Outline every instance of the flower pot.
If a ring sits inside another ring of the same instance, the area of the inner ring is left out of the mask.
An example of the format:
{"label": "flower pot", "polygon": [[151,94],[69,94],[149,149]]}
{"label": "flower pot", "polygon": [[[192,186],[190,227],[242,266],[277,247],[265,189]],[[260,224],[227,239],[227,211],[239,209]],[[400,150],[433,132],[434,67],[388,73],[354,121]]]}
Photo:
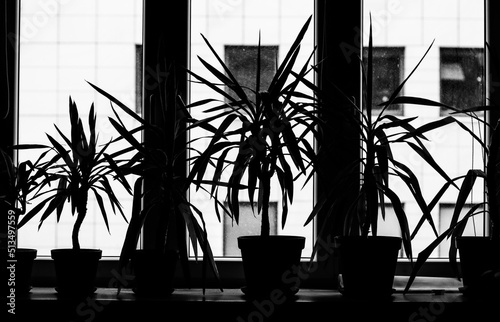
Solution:
{"label": "flower pot", "polygon": [[16,278],[15,282],[16,294],[19,295],[26,294],[30,292],[31,288],[31,278],[33,263],[37,255],[37,249],[19,248],[16,251],[16,272],[15,270]]}
{"label": "flower pot", "polygon": [[[13,289],[16,295],[25,295],[29,293],[31,289],[31,278],[33,263],[37,255],[37,249],[17,248],[15,253],[15,257],[10,259],[15,259],[16,261],[11,263],[7,261],[7,270],[6,272],[7,276],[6,291],[9,296]],[[9,260],[9,255],[6,249],[2,249],[6,257],[6,261]],[[10,268],[12,264],[13,269]]]}
{"label": "flower pot", "polygon": [[282,292],[286,295],[291,295],[297,293],[300,280],[297,274],[297,269],[300,264],[301,254],[305,244],[305,238],[298,236],[271,236],[267,237],[255,236],[242,236],[238,238],[238,246],[241,251],[246,287],[241,289],[245,294],[253,296],[268,296],[273,292]]}
{"label": "flower pot", "polygon": [[143,250],[136,250],[133,255],[131,261],[134,277],[133,290],[136,295],[142,295],[159,297],[168,296],[174,292],[173,283],[178,257],[178,252],[174,251],[167,251],[166,253],[162,253],[156,250],[151,249]]}
{"label": "flower pot", "polygon": [[373,297],[377,298],[389,296],[393,293],[393,285],[396,266],[402,239],[398,237],[373,236],[367,237],[343,237],[335,237],[335,247],[339,255],[339,291],[345,295],[355,297]]}
{"label": "flower pot", "polygon": [[54,261],[55,272],[56,276],[56,290],[60,295],[74,297],[87,296],[94,293],[96,289],[94,285],[97,271],[98,263],[102,255],[102,251],[98,249],[82,249],[78,250],[70,249],[52,249],[51,256]]}
{"label": "flower pot", "polygon": [[464,236],[456,239],[457,246],[460,258],[460,267],[463,280],[463,288],[460,290],[468,294],[475,295],[499,293],[500,289],[500,240],[493,240],[488,237],[468,237]]}

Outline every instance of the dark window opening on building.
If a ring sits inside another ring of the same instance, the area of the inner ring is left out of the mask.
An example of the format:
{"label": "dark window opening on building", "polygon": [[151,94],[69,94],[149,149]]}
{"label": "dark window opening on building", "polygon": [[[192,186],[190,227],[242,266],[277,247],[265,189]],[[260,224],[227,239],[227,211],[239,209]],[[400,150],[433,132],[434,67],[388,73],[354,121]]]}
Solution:
{"label": "dark window opening on building", "polygon": [[[377,106],[381,103],[388,101],[394,91],[400,84],[403,80],[404,70],[404,47],[373,47],[372,55],[373,65],[373,80],[372,111],[376,114],[380,113],[381,108]],[[390,105],[385,111],[392,114],[401,115],[403,114],[403,110],[402,105]],[[367,69],[366,63],[368,59],[368,49],[366,47],[363,52],[364,57],[363,61],[365,70]],[[399,95],[403,95],[402,91]]]}
{"label": "dark window opening on building", "polygon": [[[483,105],[483,69],[484,65],[483,58],[483,48],[440,48],[440,99],[442,103],[461,109],[470,107]],[[440,111],[443,115],[446,111],[443,107]]]}
{"label": "dark window opening on building", "polygon": [[[233,73],[233,75],[242,86],[247,88],[246,93],[252,101],[255,101],[255,97],[254,92],[256,88],[257,66],[258,46],[236,45],[225,45],[225,62],[228,67]],[[261,57],[260,62],[260,91],[267,90],[277,69],[278,51],[278,46],[260,46],[260,53]],[[231,92],[226,89],[226,91]]]}

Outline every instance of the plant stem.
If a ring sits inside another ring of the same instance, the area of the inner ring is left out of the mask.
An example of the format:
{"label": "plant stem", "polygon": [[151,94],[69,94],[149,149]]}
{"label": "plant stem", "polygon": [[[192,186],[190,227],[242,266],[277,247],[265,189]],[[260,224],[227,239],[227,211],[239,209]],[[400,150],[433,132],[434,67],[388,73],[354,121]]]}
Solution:
{"label": "plant stem", "polygon": [[78,193],[77,210],[77,218],[73,227],[72,236],[72,244],[74,250],[80,250],[79,236],[79,232],[82,224],[87,212],[88,191],[84,189]]}
{"label": "plant stem", "polygon": [[268,237],[270,234],[269,211],[269,203],[271,188],[270,182],[271,176],[267,173],[263,173],[262,180],[263,196],[262,197],[262,207],[261,230],[261,237]]}
{"label": "plant stem", "polygon": [[[375,156],[373,137],[369,135],[369,142],[366,149],[366,164],[364,177],[365,183],[365,190],[366,204],[364,205],[366,208],[364,214],[365,215],[364,220],[362,224],[362,230],[361,235],[364,237],[368,236],[372,222],[377,219],[378,204],[377,203],[377,189],[375,180],[374,176]],[[376,235],[376,227],[371,227],[373,235]]]}

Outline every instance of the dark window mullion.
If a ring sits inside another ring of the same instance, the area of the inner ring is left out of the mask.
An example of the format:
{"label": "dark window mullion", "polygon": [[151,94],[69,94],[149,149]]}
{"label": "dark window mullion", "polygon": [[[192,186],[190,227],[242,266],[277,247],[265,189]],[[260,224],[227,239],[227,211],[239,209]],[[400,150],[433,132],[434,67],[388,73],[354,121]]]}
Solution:
{"label": "dark window mullion", "polygon": [[[316,83],[326,92],[335,93],[335,89],[330,88],[331,84],[337,84],[350,97],[359,103],[361,95],[361,72],[358,58],[362,56],[362,0],[352,1],[337,1],[315,0],[315,16],[316,24],[315,29],[317,49],[316,61],[321,63]],[[360,156],[358,131],[340,120],[333,118],[328,119],[324,114],[323,119],[331,125],[332,133],[324,133],[332,139],[329,143],[329,147],[323,150],[326,156],[324,165],[319,165],[324,170],[316,182],[316,192],[319,197],[325,191],[341,169],[345,168]],[[326,242],[331,242],[334,235],[340,235],[339,224],[326,219],[325,214],[318,214],[315,225],[319,231],[322,226],[326,226],[325,234],[316,237]],[[335,258],[330,255],[330,260],[324,265],[320,265],[324,270],[318,270],[315,275],[324,281],[326,285],[336,286],[336,280],[331,277],[336,276]],[[345,106],[340,96],[337,102],[332,103],[337,107]],[[353,180],[360,180],[358,175]],[[353,171],[354,174],[360,171]]]}
{"label": "dark window mullion", "polygon": [[[500,2],[493,0],[485,0],[485,42],[488,43],[491,50],[485,48],[486,68],[485,72],[487,88],[486,87],[487,102],[495,102],[496,104],[500,104],[500,16]],[[500,117],[500,112],[496,111],[488,113],[490,124],[496,124],[496,122]]]}
{"label": "dark window mullion", "polygon": [[[178,93],[186,103],[187,91],[187,74],[181,69],[188,66],[189,27],[190,1],[168,1],[144,0],[143,56],[143,78],[142,85],[143,101],[142,105],[144,118],[154,123],[156,111],[150,108],[149,99],[152,95],[158,97],[158,87],[155,81],[156,77],[164,78],[167,74],[166,70],[171,66],[175,66],[176,80]],[[157,209],[154,214],[150,214],[144,226],[143,247],[148,248],[154,247],[155,239],[155,230],[159,216],[166,210]],[[177,175],[186,175],[186,167],[181,165],[175,170]],[[155,145],[154,139],[145,133],[144,138],[145,143]],[[177,162],[179,166],[183,162]]]}
{"label": "dark window mullion", "polygon": [[3,35],[0,53],[0,63],[2,72],[0,79],[1,98],[0,133],[0,147],[4,150],[16,143],[17,139],[16,126],[18,110],[18,95],[19,55],[19,36],[20,4],[20,0],[6,1],[0,5],[0,15],[2,16],[1,31]]}

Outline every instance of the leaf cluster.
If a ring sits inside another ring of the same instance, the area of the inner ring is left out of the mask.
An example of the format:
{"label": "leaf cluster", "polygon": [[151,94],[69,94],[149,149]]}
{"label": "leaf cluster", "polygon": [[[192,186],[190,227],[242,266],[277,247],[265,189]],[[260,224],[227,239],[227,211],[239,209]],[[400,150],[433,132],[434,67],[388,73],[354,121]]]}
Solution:
{"label": "leaf cluster", "polygon": [[[166,77],[155,79],[159,94],[150,96],[149,103],[151,113],[155,115],[154,120],[149,121],[137,114],[113,96],[95,85],[89,83],[97,92],[110,100],[115,117],[108,119],[120,136],[117,140],[125,140],[134,152],[132,165],[127,170],[127,174],[137,176],[133,190],[133,205],[130,221],[120,256],[120,266],[125,268],[137,246],[141,231],[148,217],[160,214],[156,226],[154,247],[161,255],[170,250],[178,251],[185,274],[190,275],[187,269],[188,251],[184,231],[187,230],[197,259],[199,244],[203,252],[203,275],[208,264],[218,279],[218,273],[209,242],[202,212],[187,198],[187,193],[192,181],[185,173],[186,156],[191,143],[187,141],[186,126],[195,122],[181,100],[176,83],[174,67],[163,73],[158,70],[158,74]],[[117,113],[115,105],[136,121],[140,125],[129,130]],[[147,139],[139,141],[135,134],[142,134]]]}
{"label": "leaf cluster", "polygon": [[[55,124],[55,129],[61,138],[60,142],[47,133],[47,137],[51,145],[45,147],[46,149],[36,163],[36,173],[35,177],[39,180],[34,198],[41,199],[24,217],[19,224],[20,228],[43,210],[40,220],[39,228],[48,217],[55,212],[58,223],[66,202],[71,203],[71,214],[78,214],[73,229],[73,249],[79,249],[78,234],[80,226],[86,216],[88,198],[90,191],[94,194],[106,226],[109,232],[109,224],[103,196],[108,200],[115,214],[117,209],[127,222],[119,200],[115,194],[111,183],[110,178],[117,180],[128,192],[132,191],[122,171],[127,161],[117,159],[128,151],[123,151],[111,153],[107,152],[112,140],[102,146],[98,146],[98,135],[96,131],[96,116],[93,103],[90,109],[88,119],[90,137],[86,135],[76,104],[70,97],[69,102],[69,112],[71,128],[71,133],[67,137]],[[30,146],[20,145],[15,148],[31,148]]]}
{"label": "leaf cluster", "polygon": [[[30,195],[37,187],[36,169],[40,161],[40,157],[34,164],[31,160],[24,161],[16,165],[7,151],[0,149],[0,176],[2,184],[0,187],[0,202],[4,203],[9,208],[17,210],[17,215],[24,215],[26,212],[26,207],[30,199]],[[42,148],[44,146],[32,145],[28,148]]]}
{"label": "leaf cluster", "polygon": [[[305,82],[306,77],[311,70],[309,65],[313,55],[310,56],[298,72],[294,71],[295,65],[300,52],[300,44],[311,22],[311,16],[303,26],[281,63],[277,68],[268,88],[261,88],[262,80],[260,34],[257,50],[255,88],[248,88],[241,84],[204,36],[203,38],[222,69],[220,70],[199,56],[199,60],[217,81],[211,81],[190,70],[187,71],[198,82],[206,86],[223,99],[207,99],[192,103],[188,107],[192,109],[212,105],[203,111],[208,115],[191,126],[218,124],[216,131],[211,131],[207,138],[209,142],[207,146],[193,162],[192,170],[190,175],[197,183],[199,188],[203,183],[209,185],[216,204],[216,212],[220,219],[221,210],[239,223],[239,191],[246,190],[251,206],[256,199],[258,213],[262,213],[262,221],[261,236],[269,235],[267,212],[269,200],[271,178],[277,177],[280,189],[283,208],[282,213],[282,227],[286,223],[289,203],[293,201],[295,179],[301,175],[307,175],[306,182],[312,177],[314,167],[315,153],[310,136],[320,138],[317,126],[320,122],[316,112],[316,103],[312,94],[300,91],[299,86]],[[219,190],[221,186],[227,191],[223,201],[227,202],[227,208],[219,201]],[[213,175],[210,179],[204,180],[210,166],[213,170]]]}
{"label": "leaf cluster", "polygon": [[[397,104],[412,104],[424,106],[441,106],[441,104],[424,98],[400,96],[402,89],[421,63],[431,48],[431,44],[421,59],[411,72],[392,93],[387,101],[379,104],[380,111],[376,116],[372,96],[374,87],[373,62],[373,50],[372,31],[370,26],[369,42],[366,62],[361,61],[363,80],[362,105],[349,97],[335,84],[329,84],[336,90],[331,94],[311,84],[321,103],[321,112],[327,119],[342,119],[359,138],[361,155],[342,169],[337,169],[337,174],[317,203],[306,223],[310,222],[320,212],[325,214],[326,218],[332,218],[341,223],[343,235],[360,236],[377,235],[379,217],[385,220],[385,205],[391,203],[398,221],[406,256],[412,260],[411,240],[414,236],[410,231],[406,214],[397,192],[392,189],[391,178],[399,178],[406,185],[422,212],[422,219],[428,221],[437,235],[431,216],[432,205],[428,205],[424,199],[418,179],[410,167],[401,162],[393,152],[393,145],[403,144],[409,147],[441,176],[447,183],[454,184],[451,179],[435,160],[424,144],[427,140],[426,133],[456,121],[450,117],[416,127],[411,124],[417,117],[399,117],[387,112],[389,106]],[[329,146],[325,140],[323,147],[328,156],[344,153],[335,146]],[[353,185],[357,185],[352,189],[347,189]],[[319,233],[324,234],[322,227]]]}

